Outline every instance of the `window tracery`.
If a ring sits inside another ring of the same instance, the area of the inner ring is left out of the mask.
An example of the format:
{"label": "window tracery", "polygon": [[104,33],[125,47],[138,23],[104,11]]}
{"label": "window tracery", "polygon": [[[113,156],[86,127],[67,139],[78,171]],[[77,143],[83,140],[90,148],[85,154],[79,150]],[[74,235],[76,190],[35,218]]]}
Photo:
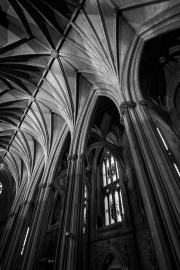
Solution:
{"label": "window tracery", "polygon": [[106,226],[117,222],[121,222],[123,220],[124,216],[124,210],[122,196],[119,174],[117,162],[113,156],[107,151],[106,152],[103,161],[102,165],[103,181],[103,187],[102,189],[104,201],[104,206],[105,224]]}

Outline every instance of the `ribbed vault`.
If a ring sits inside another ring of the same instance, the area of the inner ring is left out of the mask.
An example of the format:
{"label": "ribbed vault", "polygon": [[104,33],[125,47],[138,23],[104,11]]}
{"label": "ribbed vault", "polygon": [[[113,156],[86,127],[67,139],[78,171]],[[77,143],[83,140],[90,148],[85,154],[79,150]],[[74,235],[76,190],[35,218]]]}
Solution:
{"label": "ribbed vault", "polygon": [[99,86],[104,85],[108,88],[115,99],[121,101],[125,93],[121,86],[123,68],[133,36],[155,16],[175,5],[177,1],[147,1],[142,5],[142,1],[118,0],[89,0],[85,1],[73,0],[52,1],[44,0],[1,0],[0,7],[1,22],[0,27],[1,38],[0,43],[0,155],[1,161],[10,171],[19,187],[26,172],[30,178],[34,167],[37,163],[39,157],[44,154],[47,160],[54,143],[64,124],[68,124],[71,131],[75,129],[92,86]]}

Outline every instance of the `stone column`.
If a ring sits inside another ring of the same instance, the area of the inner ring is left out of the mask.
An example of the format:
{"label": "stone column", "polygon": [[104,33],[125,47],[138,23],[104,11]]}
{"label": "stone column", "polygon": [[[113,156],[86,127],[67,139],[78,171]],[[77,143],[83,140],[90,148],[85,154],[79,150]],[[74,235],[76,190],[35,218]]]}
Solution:
{"label": "stone column", "polygon": [[84,197],[85,171],[85,154],[80,154],[77,160],[76,153],[69,158],[69,168],[67,178],[67,183],[63,214],[62,223],[59,234],[58,248],[57,251],[54,269],[69,270],[78,270],[82,269],[82,257],[83,235],[83,219]]}
{"label": "stone column", "polygon": [[8,246],[8,250],[6,254],[5,255],[2,265],[2,268],[8,270],[13,269],[21,253],[21,250],[23,245],[24,239],[28,225],[30,216],[31,216],[33,203],[32,201],[23,201],[21,205],[21,208],[20,213],[18,217],[17,223],[12,235],[11,240]]}
{"label": "stone column", "polygon": [[1,243],[0,246],[1,244],[0,255],[0,267],[1,265],[6,252],[6,250],[8,246],[8,240],[9,240],[11,235],[12,235],[15,224],[16,219],[18,214],[18,209],[17,212],[11,212],[8,216],[8,220],[6,226],[5,231],[3,231],[3,234],[1,239]]}
{"label": "stone column", "polygon": [[[177,269],[180,267],[179,262],[179,232],[180,225],[178,219],[178,212],[180,211],[179,202],[179,190],[175,190],[175,180],[171,172],[160,148],[156,139],[155,132],[153,128],[151,120],[147,112],[142,112],[142,110],[148,110],[143,107],[136,109],[136,102],[131,101],[121,103],[121,112],[124,117],[124,122],[134,162],[141,192],[147,216],[157,258],[160,269],[164,270],[167,269]],[[165,170],[163,173],[162,168]]]}
{"label": "stone column", "polygon": [[20,212],[21,208],[21,203],[23,199],[25,193],[26,187],[26,180],[28,179],[25,179],[25,180],[22,185],[22,186],[19,191],[19,193],[14,202],[11,208],[11,211],[9,215],[8,214],[8,219],[4,229],[3,232],[0,243],[1,248],[0,249],[0,263],[2,263],[2,262],[5,257],[6,251],[10,242],[16,227]]}
{"label": "stone column", "polygon": [[19,269],[25,270],[24,269],[32,270],[37,269],[39,262],[45,237],[45,236],[49,222],[50,212],[52,207],[53,197],[54,187],[52,183],[48,184],[44,183],[39,184],[39,196],[38,203],[36,208],[36,212],[34,213],[33,220],[30,226],[29,234],[27,243],[21,264]]}
{"label": "stone column", "polygon": [[136,256],[138,264],[138,270],[143,269],[142,263],[141,260],[140,252],[139,248],[136,234],[135,229],[134,218],[132,208],[132,204],[131,199],[129,195],[129,189],[128,184],[129,186],[129,180],[127,176],[125,176],[123,180],[123,183],[125,187],[128,204],[128,208],[129,208],[131,223],[132,229],[133,233],[132,231],[135,246],[136,250],[135,249],[136,253]]}

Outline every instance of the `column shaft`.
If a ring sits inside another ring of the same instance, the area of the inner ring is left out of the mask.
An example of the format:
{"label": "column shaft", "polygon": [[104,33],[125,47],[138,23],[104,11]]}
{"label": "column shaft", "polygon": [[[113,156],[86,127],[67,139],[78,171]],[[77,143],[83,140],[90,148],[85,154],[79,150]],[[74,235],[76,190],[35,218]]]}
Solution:
{"label": "column shaft", "polygon": [[[152,140],[152,137],[145,138],[145,134],[141,131],[143,130],[139,127],[140,122],[137,116],[135,109],[136,104],[131,101],[129,102],[125,102],[121,104],[121,109],[125,116],[124,121],[127,134],[138,177],[139,184],[149,224],[158,262],[160,269],[172,269],[172,267],[175,267],[175,260],[177,264],[177,260],[176,253],[174,260],[172,257],[174,250],[177,246],[177,243],[174,243],[174,247],[172,247],[172,242],[169,242],[169,232],[173,240],[176,236],[178,242],[177,232],[175,229],[175,224],[173,224],[173,220],[172,211],[170,214],[169,201],[164,195],[164,188],[163,183],[160,172],[158,172],[158,168],[159,164],[156,164],[154,156],[150,154],[151,151],[149,147],[148,142]],[[169,231],[167,231],[167,224],[170,217],[171,223],[169,227]],[[147,123],[150,120],[146,119]],[[142,125],[145,125],[144,121]],[[171,182],[171,179],[168,180]],[[157,172],[159,173],[157,176]]]}
{"label": "column shaft", "polygon": [[69,170],[69,174],[67,177],[67,185],[62,224],[62,226],[60,230],[58,247],[58,251],[56,255],[55,269],[68,270],[78,270],[82,269],[82,258],[83,236],[83,219],[84,197],[85,171],[84,166],[84,161],[85,157],[82,153],[76,161],[77,156],[73,154],[69,164],[70,168]]}

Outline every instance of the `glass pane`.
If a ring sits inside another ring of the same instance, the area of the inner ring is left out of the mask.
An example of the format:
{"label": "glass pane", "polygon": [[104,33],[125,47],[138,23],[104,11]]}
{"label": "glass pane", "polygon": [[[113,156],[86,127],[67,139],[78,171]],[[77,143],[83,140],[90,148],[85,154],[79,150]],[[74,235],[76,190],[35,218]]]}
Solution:
{"label": "glass pane", "polygon": [[109,158],[107,158],[106,164],[107,176],[108,184],[110,184],[111,183],[111,179],[110,174],[111,176],[110,167]]}
{"label": "glass pane", "polygon": [[110,194],[109,197],[110,212],[110,222],[112,225],[115,221],[115,214],[114,207],[113,203],[112,194]]}
{"label": "glass pane", "polygon": [[119,174],[118,165],[116,161],[116,167],[117,177],[119,180]]}
{"label": "glass pane", "polygon": [[84,211],[84,220],[83,233],[85,233],[86,221],[86,206],[85,204]]}
{"label": "glass pane", "polygon": [[118,180],[116,178],[116,172],[115,161],[113,157],[111,155],[111,170],[112,176],[112,180],[114,181]]}
{"label": "glass pane", "polygon": [[106,183],[106,176],[105,163],[103,161],[103,186],[104,186],[108,185]]}
{"label": "glass pane", "polygon": [[86,199],[87,195],[87,190],[85,185],[85,194],[84,196]]}
{"label": "glass pane", "polygon": [[122,221],[120,209],[119,198],[118,193],[119,192],[115,191],[115,201],[116,211],[117,221]]}
{"label": "glass pane", "polygon": [[107,195],[104,199],[105,211],[105,225],[109,225],[109,215],[108,206],[108,202]]}
{"label": "glass pane", "polygon": [[120,192],[120,197],[121,203],[122,213],[124,216],[124,209],[123,205],[122,196],[121,189]]}

